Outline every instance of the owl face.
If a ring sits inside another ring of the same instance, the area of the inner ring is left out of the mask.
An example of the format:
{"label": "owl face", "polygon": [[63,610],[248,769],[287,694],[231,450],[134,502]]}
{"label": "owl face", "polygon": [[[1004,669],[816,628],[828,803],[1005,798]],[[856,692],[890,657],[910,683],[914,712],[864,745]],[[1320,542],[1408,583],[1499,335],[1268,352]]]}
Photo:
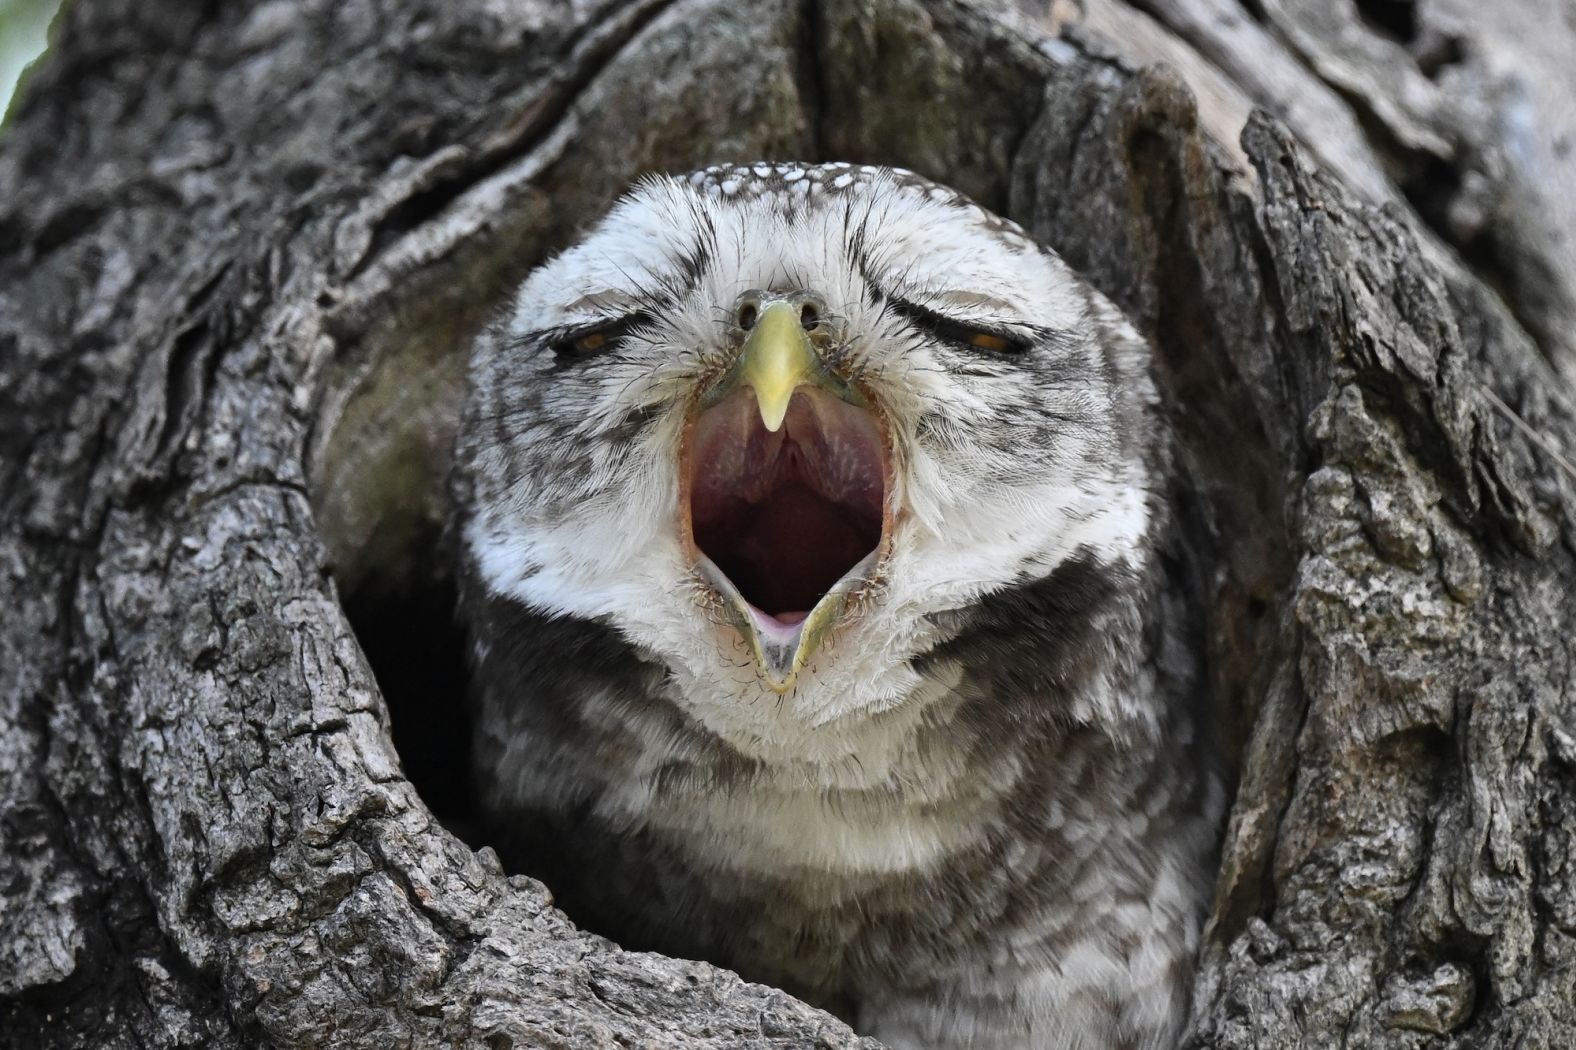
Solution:
{"label": "owl face", "polygon": [[530,275],[505,321],[478,346],[461,457],[473,491],[462,537],[472,571],[486,587],[547,616],[600,621],[667,671],[670,695],[693,716],[746,750],[761,754],[834,724],[867,719],[927,692],[916,659],[947,639],[982,598],[1045,577],[1074,555],[1118,565],[1128,560],[1147,528],[1147,496],[1134,407],[1150,395],[1130,388],[1143,367],[1120,361],[1105,328],[1118,324],[1056,257],[963,197],[905,172],[839,165],[727,167],[643,182],[579,243]]}

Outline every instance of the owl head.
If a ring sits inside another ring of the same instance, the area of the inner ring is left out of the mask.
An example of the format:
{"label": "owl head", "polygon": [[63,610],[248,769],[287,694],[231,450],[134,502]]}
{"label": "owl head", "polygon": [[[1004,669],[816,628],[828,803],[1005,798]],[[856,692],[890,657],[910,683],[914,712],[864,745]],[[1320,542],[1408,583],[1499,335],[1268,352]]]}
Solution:
{"label": "owl head", "polygon": [[1149,528],[1150,498],[1141,432],[1152,397],[1141,341],[1053,254],[959,194],[904,171],[840,164],[719,166],[679,178],[647,178],[575,245],[536,270],[476,351],[458,461],[469,491],[460,531],[466,573],[491,595],[521,603],[539,616],[600,623],[664,673],[665,693],[689,715],[751,753],[909,703],[936,686],[933,653],[989,597],[1048,577],[1074,557],[1119,571],[1133,562]]}

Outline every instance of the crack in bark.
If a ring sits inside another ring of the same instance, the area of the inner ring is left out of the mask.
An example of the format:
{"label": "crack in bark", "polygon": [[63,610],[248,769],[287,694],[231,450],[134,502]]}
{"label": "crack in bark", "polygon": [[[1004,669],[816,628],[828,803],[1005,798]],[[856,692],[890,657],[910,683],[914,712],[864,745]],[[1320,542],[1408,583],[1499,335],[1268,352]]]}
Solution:
{"label": "crack in bark", "polygon": [[440,171],[431,183],[393,205],[371,225],[368,250],[343,278],[346,285],[372,266],[400,239],[438,217],[464,193],[534,152],[562,122],[583,92],[656,17],[680,0],[634,0],[620,5],[618,12],[574,42],[563,63],[569,71],[553,73],[547,86],[530,98],[528,105],[488,138],[473,158],[462,153],[456,156],[452,172]]}

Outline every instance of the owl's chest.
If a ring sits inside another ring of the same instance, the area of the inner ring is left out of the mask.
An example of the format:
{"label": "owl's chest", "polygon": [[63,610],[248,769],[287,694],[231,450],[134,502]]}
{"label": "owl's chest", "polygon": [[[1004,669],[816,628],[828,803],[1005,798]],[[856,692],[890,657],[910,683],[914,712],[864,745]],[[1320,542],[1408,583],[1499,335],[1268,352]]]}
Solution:
{"label": "owl's chest", "polygon": [[619,861],[641,874],[641,899],[662,904],[643,913],[660,948],[717,960],[751,979],[777,985],[827,1009],[840,1009],[840,996],[858,975],[899,965],[918,975],[943,961],[929,958],[935,944],[956,951],[980,933],[976,894],[990,889],[993,879],[985,875],[1007,830],[1003,801],[994,795],[963,791],[922,801],[896,793],[839,791],[768,779],[726,792],[680,793],[649,806],[641,833],[622,841]]}
{"label": "owl's chest", "polygon": [[764,763],[745,777],[713,776],[703,765],[654,792],[636,761],[608,785],[599,808],[620,823],[639,827],[698,870],[733,873],[744,879],[767,878],[813,902],[836,902],[873,881],[936,872],[952,856],[978,849],[1001,826],[1006,801],[1022,781],[1023,762],[1005,749],[988,756],[938,736],[915,734],[901,739],[861,739],[848,761]]}
{"label": "owl's chest", "polygon": [[843,884],[858,885],[867,880],[935,870],[951,854],[977,846],[999,819],[999,800],[970,793],[920,801],[882,790],[853,792],[795,784],[762,783],[733,791],[667,799],[648,810],[648,830],[683,848],[697,866],[772,877],[790,884],[799,880],[806,895],[838,897]]}

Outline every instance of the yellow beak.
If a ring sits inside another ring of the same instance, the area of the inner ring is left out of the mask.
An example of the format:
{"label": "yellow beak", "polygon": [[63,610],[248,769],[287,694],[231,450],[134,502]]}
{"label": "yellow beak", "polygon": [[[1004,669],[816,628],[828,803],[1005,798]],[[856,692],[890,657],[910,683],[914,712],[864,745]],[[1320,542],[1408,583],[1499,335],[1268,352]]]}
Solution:
{"label": "yellow beak", "polygon": [[763,309],[743,348],[737,366],[737,383],[750,386],[754,391],[763,423],[769,431],[776,432],[781,428],[795,390],[802,384],[815,381],[822,369],[819,360],[801,323],[798,309],[786,302],[776,302]]}

